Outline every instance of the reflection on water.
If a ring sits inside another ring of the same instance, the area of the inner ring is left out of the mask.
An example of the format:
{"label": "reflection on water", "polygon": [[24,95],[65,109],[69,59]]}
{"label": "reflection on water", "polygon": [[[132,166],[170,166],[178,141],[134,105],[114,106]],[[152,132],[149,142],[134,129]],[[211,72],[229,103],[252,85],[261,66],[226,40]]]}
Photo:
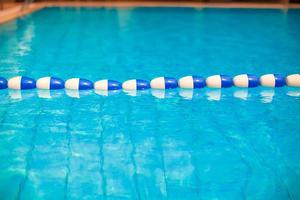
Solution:
{"label": "reflection on water", "polygon": [[[7,90],[8,94],[11,99],[25,99],[30,98],[36,96],[40,98],[50,99],[51,98],[61,98],[64,94],[69,97],[74,98],[80,98],[88,96],[99,95],[105,97],[111,96],[115,96],[116,99],[118,96],[123,94],[134,97],[143,96],[149,96],[150,94],[154,97],[160,99],[177,98],[179,97],[183,99],[190,100],[205,99],[209,101],[219,101],[232,98],[233,97],[245,101],[251,100],[255,101],[259,99],[262,103],[272,103],[273,99],[277,96],[275,93],[276,89],[268,88],[254,89],[254,92],[252,89],[240,88],[235,88],[231,90],[213,89],[197,89],[193,90],[189,89],[159,90],[154,89],[137,91],[133,90],[123,90],[123,92],[120,90],[107,91],[101,90],[48,90]],[[278,98],[286,96],[293,97],[297,99],[300,97],[300,89],[294,88],[285,88],[287,89],[278,92]]]}
{"label": "reflection on water", "polygon": [[209,90],[206,92],[207,100],[212,101],[220,101],[222,96],[222,90],[220,89],[211,89],[213,90]]}
{"label": "reflection on water", "polygon": [[152,96],[153,96],[160,99],[168,98],[172,98],[172,97],[176,96],[176,92],[177,94],[176,90],[165,90],[155,89],[151,89],[151,92]]}
{"label": "reflection on water", "polygon": [[180,89],[179,92],[179,96],[180,96],[186,99],[193,99],[194,91],[195,90],[189,89]]}
{"label": "reflection on water", "polygon": [[267,88],[269,89],[264,89],[260,92],[261,98],[261,102],[264,103],[271,103],[273,100],[274,95],[275,97],[275,90],[271,88]]}
{"label": "reflection on water", "polygon": [[247,100],[249,96],[248,97],[249,93],[248,95],[248,89],[244,88],[241,89],[237,88],[239,89],[235,90],[233,96],[240,99],[245,100]]}
{"label": "reflection on water", "polygon": [[131,13],[132,15],[132,9],[130,8],[126,9],[125,11],[125,9],[121,9],[117,10],[117,14],[116,16],[119,28],[121,29],[126,28],[130,25],[128,24],[132,18]]}
{"label": "reflection on water", "polygon": [[291,91],[287,91],[287,95],[289,96],[296,97],[300,97],[300,90],[289,90]]}
{"label": "reflection on water", "polygon": [[136,97],[136,96],[147,95],[150,93],[149,90],[123,90],[123,91],[126,95]]}
{"label": "reflection on water", "polygon": [[22,91],[20,90],[9,90],[9,94],[10,98],[15,99],[22,99]]}
{"label": "reflection on water", "polygon": [[80,98],[80,91],[78,90],[66,90],[68,89],[65,90],[67,95],[72,98]]}
{"label": "reflection on water", "polygon": [[115,95],[121,92],[119,91],[121,90],[113,90],[109,91],[105,90],[94,90],[95,94],[97,94],[101,96],[110,96]]}
{"label": "reflection on water", "polygon": [[205,94],[205,90],[203,89],[178,89],[178,92],[179,96],[180,96],[185,99],[189,100],[193,99],[197,99],[204,98]]}
{"label": "reflection on water", "polygon": [[26,26],[26,28],[24,30],[23,35],[19,41],[17,48],[17,52],[20,56],[24,56],[30,53],[31,51],[32,39],[34,38],[35,34],[35,26],[33,22],[31,20]]}
{"label": "reflection on water", "polygon": [[37,90],[37,94],[39,98],[49,99],[52,98],[58,98],[62,97],[65,93],[65,91],[63,90],[47,90],[37,89],[36,92]]}
{"label": "reflection on water", "polygon": [[24,64],[23,62],[16,58],[23,58],[30,55],[32,51],[33,40],[35,36],[35,25],[34,21],[28,20],[28,23],[25,24],[21,21],[16,21],[10,22],[10,26],[7,27],[11,29],[9,32],[8,37],[4,39],[0,38],[1,42],[0,43],[1,48],[5,49],[5,54],[0,55],[0,64],[10,66],[8,67],[1,67],[0,71],[3,75],[3,73],[8,74],[12,76],[25,72],[22,68]]}
{"label": "reflection on water", "polygon": [[92,95],[93,91],[91,90],[70,90],[66,89],[65,91],[67,96],[71,97],[72,98],[80,98],[85,96]]}
{"label": "reflection on water", "polygon": [[36,95],[36,91],[32,90],[25,91],[19,90],[8,90],[8,93],[11,99],[21,100],[22,99],[28,99],[32,98]]}
{"label": "reflection on water", "polygon": [[37,93],[39,98],[43,98],[47,99],[48,98],[52,98],[51,94],[51,90],[37,90]]}

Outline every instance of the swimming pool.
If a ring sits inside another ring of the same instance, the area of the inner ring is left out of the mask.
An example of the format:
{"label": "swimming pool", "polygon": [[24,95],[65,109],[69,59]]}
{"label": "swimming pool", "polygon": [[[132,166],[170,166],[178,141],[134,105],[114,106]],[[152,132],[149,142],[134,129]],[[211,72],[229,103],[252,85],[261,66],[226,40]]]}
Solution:
{"label": "swimming pool", "polygon": [[[0,90],[0,199],[83,199],[200,199],[300,199],[300,114],[300,89],[287,87],[272,89],[260,87],[251,89],[230,88],[221,90],[208,88],[191,91],[177,89],[164,91],[148,91],[128,93],[120,92],[98,95],[94,91],[74,92],[61,90],[51,92],[52,98],[43,98],[45,91],[34,90],[22,91]],[[261,74],[270,73],[291,74],[300,72],[300,10],[285,11],[268,9],[215,9],[169,8],[48,8],[0,26],[0,75],[7,78],[17,75],[24,75],[34,78],[51,75],[66,79],[73,77],[83,77],[94,81],[105,77],[121,81],[133,78],[150,80],[155,77],[166,75],[178,78],[191,74],[206,76],[224,73],[232,76],[243,73]]]}

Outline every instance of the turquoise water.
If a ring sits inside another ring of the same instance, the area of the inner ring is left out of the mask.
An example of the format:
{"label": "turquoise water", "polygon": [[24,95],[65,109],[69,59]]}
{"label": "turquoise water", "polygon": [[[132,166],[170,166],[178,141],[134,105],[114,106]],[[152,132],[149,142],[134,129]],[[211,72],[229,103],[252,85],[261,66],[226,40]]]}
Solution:
{"label": "turquoise water", "polygon": [[[57,91],[49,93],[37,90],[21,92],[4,90],[0,91],[0,199],[227,199],[300,199],[300,89],[286,87],[273,90],[261,87],[247,90],[235,88],[220,90],[204,89],[192,91],[186,90],[170,90],[166,92],[151,90],[140,93],[123,93],[96,94],[92,91],[83,92]],[[121,81],[131,78],[151,79],[157,76],[166,75],[178,78],[191,74],[206,76],[220,74],[234,75],[245,72],[260,75],[266,73],[280,73],[284,75],[300,72],[300,10],[282,11],[278,10],[163,8],[108,9],[48,8],[0,26],[0,75],[7,78],[17,75],[24,75],[34,78],[51,75],[66,79],[79,76],[93,80],[109,78]]]}

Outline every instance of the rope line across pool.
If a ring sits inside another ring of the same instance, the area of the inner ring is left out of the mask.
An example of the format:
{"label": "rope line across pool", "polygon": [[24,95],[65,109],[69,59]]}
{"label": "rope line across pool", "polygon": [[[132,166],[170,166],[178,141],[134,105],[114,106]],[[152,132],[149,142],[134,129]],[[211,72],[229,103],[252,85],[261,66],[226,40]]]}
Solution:
{"label": "rope line across pool", "polygon": [[228,88],[233,86],[247,88],[251,88],[260,86],[269,87],[282,87],[286,85],[292,87],[300,87],[300,74],[294,74],[286,76],[286,77],[279,74],[266,74],[259,77],[249,74],[243,74],[232,77],[225,75],[215,75],[207,77],[206,79],[200,76],[187,76],[180,78],[177,82],[177,79],[170,77],[159,77],[155,78],[150,81],[138,79],[134,79],[128,80],[122,83],[114,80],[106,79],[97,81],[93,83],[92,81],[82,78],[72,78],[65,81],[56,77],[42,77],[37,80],[24,76],[18,76],[11,78],[8,80],[0,76],[0,89],[5,89],[24,90],[38,88],[38,89],[53,90],[63,89],[76,90],[91,90],[91,89],[108,91],[113,90],[134,90],[161,89],[173,89],[175,88],[194,89],[207,87],[212,88]]}

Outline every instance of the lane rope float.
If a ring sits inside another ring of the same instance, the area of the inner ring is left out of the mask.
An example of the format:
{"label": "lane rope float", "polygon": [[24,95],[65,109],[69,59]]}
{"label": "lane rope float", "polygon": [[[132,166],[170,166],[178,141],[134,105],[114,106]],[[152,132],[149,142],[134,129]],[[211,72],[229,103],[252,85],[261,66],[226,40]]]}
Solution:
{"label": "lane rope float", "polygon": [[26,90],[36,88],[46,90],[56,90],[60,89],[77,90],[91,90],[91,89],[107,91],[120,90],[120,89],[132,91],[138,90],[157,89],[161,90],[178,88],[189,89],[197,89],[206,87],[213,88],[228,88],[233,86],[245,88],[251,88],[260,86],[276,88],[285,86],[286,85],[292,87],[300,87],[300,74],[292,74],[285,77],[285,76],[278,74],[266,74],[259,77],[251,74],[241,74],[233,77],[233,78],[227,75],[215,75],[207,77],[206,79],[200,76],[187,76],[180,78],[177,82],[177,79],[170,77],[159,77],[155,78],[150,81],[139,79],[131,79],[123,82],[123,83],[113,80],[107,79],[99,80],[93,83],[92,81],[82,78],[70,78],[65,81],[57,77],[53,77],[49,76],[40,78],[36,81],[34,79],[24,76],[16,76],[9,79],[8,80],[3,77],[0,77],[0,89]]}

